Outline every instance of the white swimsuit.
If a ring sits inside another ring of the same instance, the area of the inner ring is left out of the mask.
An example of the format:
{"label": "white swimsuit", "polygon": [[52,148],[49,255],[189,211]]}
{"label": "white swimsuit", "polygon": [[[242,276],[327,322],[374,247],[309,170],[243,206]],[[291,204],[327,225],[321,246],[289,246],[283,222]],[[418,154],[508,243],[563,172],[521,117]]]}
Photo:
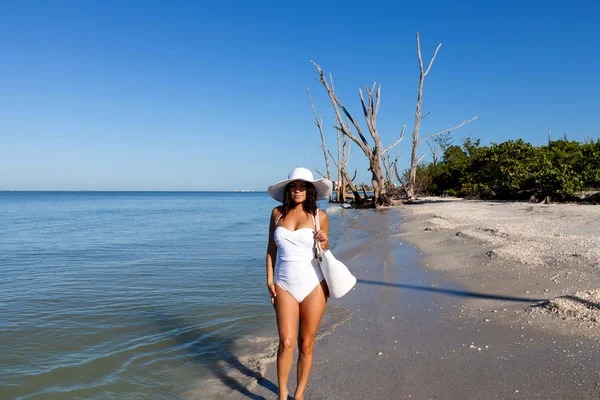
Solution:
{"label": "white swimsuit", "polygon": [[[298,303],[301,303],[324,278],[314,253],[315,243],[314,232],[314,228],[302,228],[292,231],[277,225],[274,234],[274,239],[278,249],[276,265],[275,278],[276,283],[283,289],[294,297]],[[278,225],[281,215],[275,224]]]}

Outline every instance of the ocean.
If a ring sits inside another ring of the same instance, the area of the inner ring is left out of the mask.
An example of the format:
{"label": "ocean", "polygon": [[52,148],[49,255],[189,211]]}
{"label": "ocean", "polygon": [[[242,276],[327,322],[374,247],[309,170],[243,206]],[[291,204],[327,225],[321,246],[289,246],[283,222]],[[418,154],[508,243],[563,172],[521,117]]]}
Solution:
{"label": "ocean", "polygon": [[[277,203],[264,193],[184,192],[0,192],[0,398],[10,399],[219,399],[234,391],[244,392],[268,362],[274,360],[277,341],[274,315],[265,282],[265,259],[270,211]],[[330,211],[332,226],[338,223],[344,211],[324,202],[319,207]],[[332,326],[343,318],[343,312],[338,315],[328,322]],[[330,240],[334,247],[340,236],[333,231]]]}

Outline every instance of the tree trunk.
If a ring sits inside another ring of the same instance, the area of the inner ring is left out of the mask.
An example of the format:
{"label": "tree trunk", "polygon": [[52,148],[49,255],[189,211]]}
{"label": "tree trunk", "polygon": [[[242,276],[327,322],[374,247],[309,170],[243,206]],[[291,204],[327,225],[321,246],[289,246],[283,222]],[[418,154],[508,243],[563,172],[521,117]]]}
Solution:
{"label": "tree trunk", "polygon": [[342,203],[346,203],[347,199],[346,198],[346,191],[347,185],[345,176],[342,176],[341,179],[340,195],[339,200],[338,202]]}
{"label": "tree trunk", "polygon": [[382,171],[381,166],[376,160],[377,156],[375,155],[371,160],[372,184],[374,195],[374,200],[375,206],[388,206],[392,204],[389,198],[386,193],[384,180]]}
{"label": "tree trunk", "polygon": [[429,72],[434,61],[441,46],[441,42],[437,47],[427,69],[424,68],[421,52],[419,33],[417,31],[416,36],[417,52],[420,71],[420,75],[415,115],[415,125],[412,137],[411,164],[409,178],[406,189],[409,200],[414,200],[416,197],[416,175],[418,163],[426,155],[424,154],[417,159],[418,148],[419,144],[432,137],[455,130],[472,121],[478,118],[477,116],[468,121],[466,120],[457,126],[439,132],[431,135],[420,141],[419,138],[420,124],[422,119],[426,117],[429,113],[421,117],[424,80]]}
{"label": "tree trunk", "polygon": [[[357,188],[356,187],[349,176],[348,176],[347,172],[345,168],[342,168],[341,171],[345,181],[347,181],[350,188],[354,195],[356,204],[361,202],[361,198]],[[345,191],[345,186],[344,188],[344,193]],[[345,193],[344,196],[345,198]]]}

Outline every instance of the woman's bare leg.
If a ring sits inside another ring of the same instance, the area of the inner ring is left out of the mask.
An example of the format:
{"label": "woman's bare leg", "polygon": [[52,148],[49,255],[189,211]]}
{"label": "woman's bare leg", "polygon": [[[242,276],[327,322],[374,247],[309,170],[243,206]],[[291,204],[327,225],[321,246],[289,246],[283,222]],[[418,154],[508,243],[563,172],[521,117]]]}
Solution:
{"label": "woman's bare leg", "polygon": [[279,335],[279,347],[277,357],[277,366],[279,393],[278,400],[287,400],[288,396],[288,378],[293,362],[293,353],[298,331],[299,309],[299,305],[295,298],[276,284],[275,286],[276,290],[275,306],[277,323]]}
{"label": "woman's bare leg", "polygon": [[300,322],[299,337],[299,355],[297,373],[297,386],[294,398],[296,400],[303,400],[306,387],[313,363],[313,353],[315,337],[327,303],[327,287],[325,281],[322,281],[302,302],[299,307],[299,318]]}

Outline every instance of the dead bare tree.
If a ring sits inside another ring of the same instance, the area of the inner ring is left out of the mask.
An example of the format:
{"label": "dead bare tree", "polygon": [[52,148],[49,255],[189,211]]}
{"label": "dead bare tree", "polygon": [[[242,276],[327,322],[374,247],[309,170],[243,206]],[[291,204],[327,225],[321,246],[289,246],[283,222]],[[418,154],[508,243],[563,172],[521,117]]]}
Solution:
{"label": "dead bare tree", "polygon": [[389,152],[385,154],[382,157],[383,166],[385,170],[385,183],[386,187],[392,187],[393,185],[393,175],[392,171],[393,163],[394,162],[391,158]]}
{"label": "dead bare tree", "polygon": [[[355,169],[354,177],[350,179],[350,182],[347,182],[346,176],[347,166],[349,158],[350,152],[350,143],[348,143],[346,136],[338,132],[337,138],[338,140],[338,161],[337,165],[339,165],[338,172],[340,178],[340,184],[338,190],[337,198],[339,203],[346,203],[346,199],[347,187],[349,184],[353,184],[357,172]],[[358,201],[360,199],[354,199]]]}
{"label": "dead bare tree", "polygon": [[437,165],[439,156],[440,148],[436,141],[432,140],[434,139],[430,139],[426,142],[431,152],[433,166]]}
{"label": "dead bare tree", "polygon": [[431,137],[426,142],[431,152],[433,166],[437,165],[439,159],[440,153],[443,155],[453,142],[449,132],[446,132],[437,136]]}
{"label": "dead bare tree", "polygon": [[590,142],[590,129],[587,130],[589,131],[584,131],[583,136],[584,134],[584,144],[589,144]]}
{"label": "dead bare tree", "polygon": [[548,128],[548,145],[552,144],[551,143],[551,130],[552,129]]}
{"label": "dead bare tree", "polygon": [[[341,153],[341,166],[344,171],[347,171],[347,166],[349,159],[351,147],[351,143],[350,143],[345,135],[338,131],[337,133],[338,139],[338,143],[341,141],[341,152],[338,144],[338,157]],[[347,182],[345,178],[345,174],[342,174],[343,180],[343,202],[346,202],[347,185],[353,184],[357,174],[357,169],[355,169],[353,177],[350,178],[350,182]],[[333,88],[333,81],[330,73],[330,80],[332,83],[332,90]],[[346,116],[346,125],[349,125],[349,121]],[[360,199],[355,198],[355,202],[360,202]]]}
{"label": "dead bare tree", "polygon": [[[322,117],[318,116],[308,86],[306,89],[311,105],[313,112],[314,117],[314,121],[319,131],[321,139],[321,146],[323,153],[325,161],[326,171],[326,176],[323,177],[331,181],[331,175],[325,140],[322,127]],[[332,202],[332,196],[331,194],[328,201]],[[322,176],[324,176],[317,169],[316,171]]]}
{"label": "dead bare tree", "polygon": [[[346,203],[346,190],[347,182],[345,170],[349,157],[350,147],[347,143],[345,136],[338,133],[337,137],[338,151],[337,163],[334,162],[338,170],[336,202],[341,203]],[[308,87],[306,88],[313,112],[315,124],[318,127],[321,139],[321,147],[325,158],[326,172],[325,176],[319,169],[315,168],[315,171],[324,178],[331,180],[331,173],[329,165],[329,159],[322,127],[322,117],[318,116]],[[330,202],[334,201],[333,200],[332,196],[330,196]]]}
{"label": "dead bare tree", "polygon": [[396,158],[394,161],[393,166],[396,178],[398,180],[399,184],[406,194],[407,192],[406,186],[404,181],[400,175],[398,171],[397,166],[398,157],[396,157]]}
{"label": "dead bare tree", "polygon": [[[356,171],[353,178],[350,177],[347,172],[346,169],[336,162],[332,154],[328,151],[331,158],[338,169],[343,178],[342,181],[345,181],[344,186],[340,185],[340,189],[345,193],[346,186],[349,186],[355,198],[355,202],[360,203],[361,199],[360,195],[356,187],[353,182],[356,176]],[[344,198],[345,200],[345,194]]]}
{"label": "dead bare tree", "polygon": [[[372,184],[374,195],[373,207],[391,205],[391,200],[386,196],[383,173],[381,166],[381,157],[388,151],[395,146],[402,140],[406,124],[402,129],[399,139],[387,148],[383,148],[376,124],[376,118],[379,110],[380,100],[380,91],[381,87],[374,84],[371,89],[366,88],[366,92],[368,96],[368,100],[366,103],[361,89],[359,91],[363,112],[369,132],[375,145],[372,148],[363,134],[359,124],[342,104],[331,87],[324,74],[320,66],[313,61],[311,61],[316,67],[319,73],[318,81],[320,81],[326,90],[333,106],[336,118],[336,129],[357,144],[362,150],[369,161],[372,178]],[[352,124],[359,137],[358,137],[351,131],[350,123],[344,123],[342,116],[342,112]]]}
{"label": "dead bare tree", "polygon": [[424,153],[420,158],[417,158],[418,146],[424,141],[432,137],[457,129],[478,118],[477,116],[469,120],[465,120],[460,124],[452,128],[445,129],[437,133],[433,134],[422,140],[419,140],[420,124],[422,120],[425,116],[421,116],[423,93],[423,87],[425,78],[429,72],[434,61],[441,46],[441,42],[437,47],[432,58],[426,70],[422,59],[419,32],[416,33],[417,52],[420,70],[420,76],[416,106],[415,119],[415,123],[412,140],[412,142],[410,176],[407,185],[407,195],[410,200],[414,199],[416,195],[415,187],[416,183],[416,177],[417,165],[425,155]]}

